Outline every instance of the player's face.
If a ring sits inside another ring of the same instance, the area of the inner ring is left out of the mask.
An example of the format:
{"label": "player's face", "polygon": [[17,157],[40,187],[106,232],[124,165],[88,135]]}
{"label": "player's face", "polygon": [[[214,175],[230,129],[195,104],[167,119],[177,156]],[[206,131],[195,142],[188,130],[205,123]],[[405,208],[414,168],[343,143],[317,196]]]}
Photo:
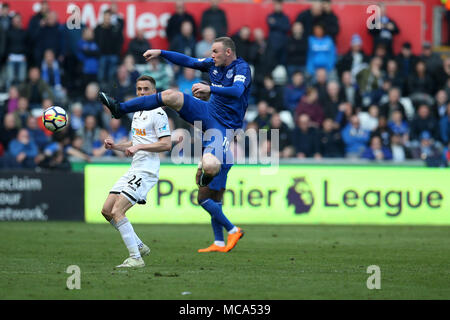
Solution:
{"label": "player's face", "polygon": [[225,47],[224,49],[223,43],[219,42],[215,42],[212,46],[212,52],[211,56],[215,63],[215,65],[216,67],[223,66],[226,64],[226,56],[227,58]]}
{"label": "player's face", "polygon": [[143,96],[150,95],[156,93],[156,89],[153,86],[150,81],[144,80],[146,81],[138,81],[136,85],[136,94],[138,97]]}

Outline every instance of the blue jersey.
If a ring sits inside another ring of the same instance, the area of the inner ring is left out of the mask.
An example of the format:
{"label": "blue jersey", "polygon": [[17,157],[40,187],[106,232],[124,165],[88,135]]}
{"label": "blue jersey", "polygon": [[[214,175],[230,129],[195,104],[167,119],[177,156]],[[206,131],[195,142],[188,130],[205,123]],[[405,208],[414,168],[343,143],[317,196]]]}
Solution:
{"label": "blue jersey", "polygon": [[179,53],[169,51],[161,50],[161,56],[172,62],[183,66],[200,70],[204,72],[208,72],[211,80],[211,96],[209,101],[210,111],[213,116],[221,123],[228,128],[235,129],[242,128],[244,116],[248,106],[248,100],[250,92],[251,78],[250,66],[241,58],[235,59],[230,65],[223,67],[216,67],[212,58],[195,59]]}
{"label": "blue jersey", "polygon": [[248,100],[250,92],[251,78],[250,66],[242,58],[238,58],[232,62],[229,66],[223,67],[216,67],[212,58],[208,58],[203,61],[205,68],[209,75],[212,87],[230,87],[236,82],[242,82],[245,88],[242,94],[238,97],[234,97],[215,93],[213,88],[209,102],[211,106],[211,113],[222,123],[228,127],[235,129],[242,127],[244,118],[248,105]]}

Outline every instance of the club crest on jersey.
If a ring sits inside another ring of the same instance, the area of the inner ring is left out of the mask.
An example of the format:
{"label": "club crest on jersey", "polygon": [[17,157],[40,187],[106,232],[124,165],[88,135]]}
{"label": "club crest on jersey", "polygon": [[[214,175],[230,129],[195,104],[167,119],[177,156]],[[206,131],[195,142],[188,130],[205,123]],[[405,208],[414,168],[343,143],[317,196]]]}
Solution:
{"label": "club crest on jersey", "polygon": [[146,132],[145,129],[133,128],[132,127],[132,131],[133,135],[144,136],[146,136]]}
{"label": "club crest on jersey", "polygon": [[226,76],[229,80],[230,79],[233,77],[233,70],[231,69],[227,72]]}

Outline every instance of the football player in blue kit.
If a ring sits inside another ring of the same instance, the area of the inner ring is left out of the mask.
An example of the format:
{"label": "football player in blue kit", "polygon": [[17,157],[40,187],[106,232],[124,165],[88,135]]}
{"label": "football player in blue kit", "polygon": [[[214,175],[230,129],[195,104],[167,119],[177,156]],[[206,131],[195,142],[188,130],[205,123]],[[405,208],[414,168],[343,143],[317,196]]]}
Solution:
{"label": "football player in blue kit", "polygon": [[[195,178],[199,187],[198,202],[211,216],[211,222],[215,240],[213,244],[207,248],[198,250],[198,252],[228,252],[235,247],[238,241],[244,234],[243,230],[230,222],[222,211],[222,200],[226,185],[227,175],[233,163],[232,156],[229,146],[230,141],[233,137],[227,137],[227,129],[236,130],[242,128],[244,116],[247,108],[251,82],[251,74],[249,65],[243,59],[236,56],[236,50],[234,42],[228,36],[215,39],[211,49],[211,58],[197,59],[175,52],[156,49],[148,50],[143,54],[147,61],[160,56],[173,63],[182,66],[208,72],[211,84],[197,83],[193,85],[192,90],[193,96],[171,89],[166,90],[152,95],[135,98],[123,103],[119,103],[102,92],[99,93],[99,100],[111,111],[113,118],[121,118],[124,114],[144,110],[151,110],[163,106],[167,106],[178,112],[183,119],[192,124],[197,121],[201,121],[203,131],[213,129],[220,134],[215,136],[211,141],[203,141],[203,155]],[[225,245],[222,227],[226,229],[229,234]],[[204,101],[196,97],[202,97],[210,95],[209,101]]]}

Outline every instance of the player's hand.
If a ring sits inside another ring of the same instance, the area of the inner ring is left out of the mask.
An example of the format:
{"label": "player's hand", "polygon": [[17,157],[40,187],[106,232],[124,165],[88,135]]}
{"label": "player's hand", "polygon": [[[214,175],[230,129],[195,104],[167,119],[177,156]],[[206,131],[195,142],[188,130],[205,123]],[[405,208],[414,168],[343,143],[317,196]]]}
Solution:
{"label": "player's hand", "polygon": [[114,141],[113,140],[108,138],[109,139],[105,139],[104,141],[104,145],[105,149],[113,149],[114,145]]}
{"label": "player's hand", "polygon": [[143,55],[145,59],[147,62],[154,58],[158,57],[161,53],[161,50],[159,49],[152,49],[145,51]]}
{"label": "player's hand", "polygon": [[191,89],[194,96],[200,96],[206,94],[210,94],[211,90],[210,86],[200,83],[195,83],[192,87],[192,89]]}
{"label": "player's hand", "polygon": [[127,157],[131,157],[135,155],[134,154],[138,151],[139,151],[139,147],[137,146],[132,146],[130,147],[125,150],[125,154]]}

